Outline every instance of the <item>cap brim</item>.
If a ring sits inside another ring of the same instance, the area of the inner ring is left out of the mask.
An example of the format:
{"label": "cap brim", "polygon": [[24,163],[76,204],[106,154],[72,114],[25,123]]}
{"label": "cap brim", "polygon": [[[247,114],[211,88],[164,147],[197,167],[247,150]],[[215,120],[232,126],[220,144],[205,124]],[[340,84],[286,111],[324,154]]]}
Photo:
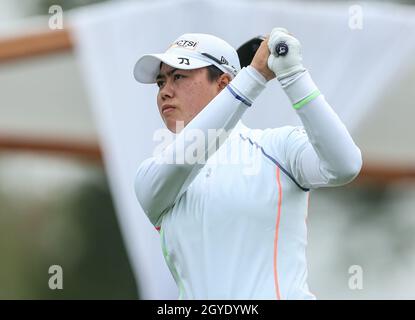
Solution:
{"label": "cap brim", "polygon": [[166,64],[175,68],[188,70],[200,68],[208,66],[212,64],[212,63],[205,61],[192,57],[183,57],[183,55],[178,55],[170,53],[165,53],[161,54],[148,54],[141,56],[135,65],[134,70],[134,77],[138,82],[145,83],[156,83],[156,78],[160,71],[160,63],[162,62]]}

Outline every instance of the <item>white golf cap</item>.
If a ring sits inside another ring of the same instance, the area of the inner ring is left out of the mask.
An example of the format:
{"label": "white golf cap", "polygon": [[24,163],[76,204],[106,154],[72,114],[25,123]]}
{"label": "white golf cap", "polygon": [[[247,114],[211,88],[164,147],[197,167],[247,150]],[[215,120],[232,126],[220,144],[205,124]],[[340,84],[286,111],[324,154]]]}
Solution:
{"label": "white golf cap", "polygon": [[190,70],[205,67],[210,65],[214,65],[224,72],[229,74],[233,77],[240,71],[240,64],[237,52],[232,46],[225,41],[213,35],[197,33],[189,33],[181,36],[174,41],[165,53],[155,54],[147,54],[140,57],[134,68],[134,76],[137,81],[143,83],[155,83],[160,70],[160,63],[162,62],[175,68]]}

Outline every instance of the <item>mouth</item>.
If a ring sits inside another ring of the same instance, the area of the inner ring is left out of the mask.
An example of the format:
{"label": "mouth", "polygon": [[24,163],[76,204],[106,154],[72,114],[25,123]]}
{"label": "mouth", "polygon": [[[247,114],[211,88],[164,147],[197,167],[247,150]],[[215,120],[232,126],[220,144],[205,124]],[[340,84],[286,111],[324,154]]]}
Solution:
{"label": "mouth", "polygon": [[162,113],[163,115],[171,112],[175,110],[173,109],[177,109],[174,106],[170,105],[166,105],[168,104],[162,106]]}

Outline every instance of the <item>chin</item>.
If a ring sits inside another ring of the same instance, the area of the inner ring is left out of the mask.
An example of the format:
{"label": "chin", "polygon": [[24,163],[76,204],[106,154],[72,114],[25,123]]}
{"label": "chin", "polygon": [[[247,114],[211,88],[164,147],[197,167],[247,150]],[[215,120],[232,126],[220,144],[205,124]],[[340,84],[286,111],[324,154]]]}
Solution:
{"label": "chin", "polygon": [[176,122],[174,121],[166,121],[165,124],[168,130],[172,132],[172,133],[176,133]]}
{"label": "chin", "polygon": [[168,130],[174,133],[180,133],[182,129],[183,129],[185,125],[183,120],[171,119],[167,119],[169,120],[164,120],[164,122]]}

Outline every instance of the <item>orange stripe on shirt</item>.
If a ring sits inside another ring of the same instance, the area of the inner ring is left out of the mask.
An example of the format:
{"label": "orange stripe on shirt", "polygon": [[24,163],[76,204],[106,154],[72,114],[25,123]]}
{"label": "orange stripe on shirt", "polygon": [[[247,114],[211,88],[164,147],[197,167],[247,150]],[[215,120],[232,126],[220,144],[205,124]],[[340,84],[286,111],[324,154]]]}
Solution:
{"label": "orange stripe on shirt", "polygon": [[278,300],[282,299],[281,298],[279,285],[278,276],[277,264],[278,252],[278,244],[279,228],[281,212],[282,196],[282,190],[280,178],[280,169],[281,168],[277,167],[276,178],[277,178],[278,190],[278,206],[276,224],[275,232],[274,247],[274,278],[276,294]]}

